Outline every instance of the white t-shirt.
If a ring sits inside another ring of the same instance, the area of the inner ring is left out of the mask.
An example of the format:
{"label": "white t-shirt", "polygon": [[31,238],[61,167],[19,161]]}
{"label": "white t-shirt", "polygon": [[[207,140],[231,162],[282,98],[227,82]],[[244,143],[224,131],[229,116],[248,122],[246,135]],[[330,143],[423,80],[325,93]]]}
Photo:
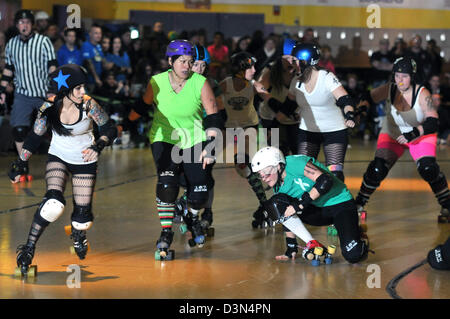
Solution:
{"label": "white t-shirt", "polygon": [[300,82],[298,75],[292,79],[289,92],[296,97],[296,101],[300,108],[300,123],[299,128],[303,130],[314,132],[331,132],[346,129],[344,117],[341,110],[336,104],[336,100],[332,93],[337,88],[342,85],[333,73],[323,70],[319,70],[319,74],[314,88],[311,93],[307,93],[304,83]]}
{"label": "white t-shirt", "polygon": [[68,163],[73,164],[89,164],[97,161],[84,162],[81,152],[91,146],[94,142],[93,125],[93,120],[88,117],[85,108],[87,102],[83,103],[83,108],[80,112],[81,119],[72,125],[61,124],[67,129],[71,130],[71,136],[65,136],[57,134],[53,129],[52,136],[48,153],[56,156]]}

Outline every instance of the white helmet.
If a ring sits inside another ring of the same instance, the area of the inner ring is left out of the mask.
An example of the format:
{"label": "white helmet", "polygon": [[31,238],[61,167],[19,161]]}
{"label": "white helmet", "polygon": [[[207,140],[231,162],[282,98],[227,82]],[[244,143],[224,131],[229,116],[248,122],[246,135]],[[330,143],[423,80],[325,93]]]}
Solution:
{"label": "white helmet", "polygon": [[35,15],[35,20],[46,20],[50,18],[48,14],[44,11],[38,11]]}
{"label": "white helmet", "polygon": [[263,148],[256,152],[252,159],[251,166],[253,172],[257,172],[267,167],[272,166],[276,166],[281,163],[285,165],[286,161],[284,156],[282,152],[277,148],[272,146],[268,146]]}

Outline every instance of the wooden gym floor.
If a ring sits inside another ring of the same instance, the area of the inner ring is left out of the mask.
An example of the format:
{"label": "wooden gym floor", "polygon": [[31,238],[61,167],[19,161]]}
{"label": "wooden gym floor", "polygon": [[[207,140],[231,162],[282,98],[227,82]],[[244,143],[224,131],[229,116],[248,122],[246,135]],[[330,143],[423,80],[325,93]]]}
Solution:
{"label": "wooden gym floor", "polygon": [[[428,251],[439,243],[443,243],[450,233],[450,224],[437,224],[437,217],[440,209],[428,185],[421,179],[409,154],[405,154],[394,167],[380,189],[375,193],[367,207],[371,248],[376,251],[364,262],[353,265],[346,263],[338,250],[333,264],[315,267],[301,258],[287,262],[275,261],[274,256],[285,252],[285,242],[281,228],[267,231],[251,229],[251,216],[257,205],[257,201],[246,181],[239,177],[230,164],[217,164],[213,172],[216,183],[213,207],[215,234],[202,249],[187,247],[186,238],[177,231],[172,247],[176,252],[176,260],[161,262],[154,259],[155,243],[161,230],[155,207],[155,171],[150,149],[108,150],[101,157],[93,207],[96,222],[87,235],[92,249],[85,260],[81,261],[69,252],[71,241],[64,231],[64,225],[69,224],[72,207],[70,183],[66,190],[67,207],[62,217],[48,227],[38,243],[34,263],[38,265],[38,276],[33,280],[16,279],[13,275],[16,264],[15,247],[25,242],[33,215],[45,192],[44,171],[45,155],[34,155],[29,166],[35,180],[15,185],[10,183],[5,173],[15,156],[0,156],[0,243],[0,299],[41,298],[72,299],[103,298],[124,299],[132,298],[171,299],[237,299],[241,298],[270,299],[332,298],[359,299],[366,298],[389,299],[396,295],[402,298],[450,298],[450,272],[439,272],[420,262],[424,260]],[[376,143],[353,140],[347,155],[345,167],[346,183],[355,196],[364,172],[374,153]],[[448,178],[450,174],[450,147],[438,149],[438,163]],[[324,244],[338,243],[336,237],[327,237],[326,227],[310,227],[312,234]],[[69,288],[67,281],[73,272],[73,265],[79,265],[81,272],[81,288]],[[390,282],[395,282],[394,289],[386,289]]]}

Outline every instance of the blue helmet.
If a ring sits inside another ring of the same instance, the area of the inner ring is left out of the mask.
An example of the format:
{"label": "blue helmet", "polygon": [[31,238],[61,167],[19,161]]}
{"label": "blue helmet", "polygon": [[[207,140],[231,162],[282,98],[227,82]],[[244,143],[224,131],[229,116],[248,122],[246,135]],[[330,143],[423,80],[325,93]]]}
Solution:
{"label": "blue helmet", "polygon": [[198,45],[196,45],[195,48],[195,53],[194,60],[205,61],[206,64],[209,65],[211,61],[210,55],[208,51],[205,47]]}
{"label": "blue helmet", "polygon": [[307,43],[297,43],[293,48],[291,54],[293,56],[297,58],[298,60],[303,61],[308,65],[313,66],[318,64],[320,57],[320,49],[315,44]]}
{"label": "blue helmet", "polygon": [[194,47],[192,43],[186,40],[173,40],[168,44],[166,52],[166,57],[168,57],[186,55],[194,56],[195,52]]}
{"label": "blue helmet", "polygon": [[296,43],[295,40],[288,38],[287,37],[284,41],[283,46],[283,55],[291,55],[293,49]]}

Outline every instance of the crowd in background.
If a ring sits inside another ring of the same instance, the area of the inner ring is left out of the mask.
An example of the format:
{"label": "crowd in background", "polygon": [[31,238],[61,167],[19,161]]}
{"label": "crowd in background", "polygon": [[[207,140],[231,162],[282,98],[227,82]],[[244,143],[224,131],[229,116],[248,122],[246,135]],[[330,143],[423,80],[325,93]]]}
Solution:
{"label": "crowd in background", "polygon": [[[105,107],[113,118],[124,116],[136,99],[140,99],[152,75],[167,70],[168,66],[165,52],[167,44],[174,39],[188,39],[196,45],[201,45],[207,48],[211,57],[211,63],[209,67],[209,77],[220,81],[230,74],[230,57],[237,52],[247,51],[257,58],[255,80],[265,67],[269,67],[282,53],[283,42],[286,36],[298,41],[314,43],[321,48],[320,66],[336,74],[352,97],[357,100],[365,90],[376,87],[390,80],[393,63],[399,56],[411,56],[417,62],[419,78],[432,94],[433,102],[440,112],[439,144],[450,144],[450,72],[443,72],[443,60],[435,40],[431,39],[424,44],[420,36],[416,35],[407,43],[402,39],[397,39],[391,47],[388,39],[380,40],[378,50],[372,53],[370,57],[366,54],[361,57],[361,66],[367,65],[366,72],[361,72],[361,68],[352,68],[347,65],[346,60],[356,61],[358,39],[353,40],[353,49],[341,50],[334,56],[330,46],[321,44],[319,39],[314,37],[314,29],[305,30],[301,39],[298,35],[272,34],[266,36],[259,30],[238,39],[226,38],[222,32],[216,31],[212,39],[208,39],[206,29],[179,32],[165,32],[163,23],[155,22],[149,32],[136,36],[128,24],[112,29],[105,25],[94,24],[87,29],[71,29],[59,30],[58,26],[45,14],[37,13],[35,26],[37,32],[47,36],[53,44],[59,65],[70,63],[82,65],[86,68],[89,74],[88,94],[95,96]],[[372,106],[366,115],[361,117],[359,125],[353,131],[354,136],[365,139],[376,139],[384,115],[383,104]],[[15,33],[15,26],[4,32],[0,30],[0,74],[3,69],[6,43]],[[0,109],[1,115],[7,114],[11,109],[14,88],[11,83],[7,90],[7,103]],[[138,126],[137,137],[141,136],[142,144],[145,140],[143,122]],[[258,99],[254,106],[258,108]]]}

